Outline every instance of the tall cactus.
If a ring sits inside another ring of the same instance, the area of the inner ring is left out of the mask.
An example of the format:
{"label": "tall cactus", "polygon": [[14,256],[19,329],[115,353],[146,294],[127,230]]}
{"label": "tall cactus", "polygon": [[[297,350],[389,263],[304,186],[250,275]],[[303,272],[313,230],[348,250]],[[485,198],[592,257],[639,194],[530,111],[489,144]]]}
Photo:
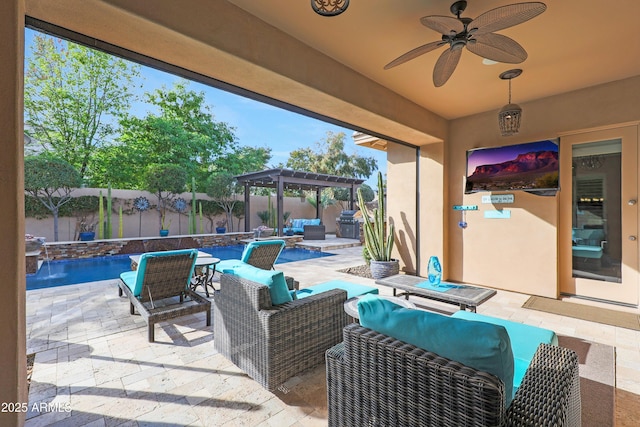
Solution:
{"label": "tall cactus", "polygon": [[195,177],[192,177],[192,184],[191,186],[192,194],[190,222],[190,234],[196,234],[196,205],[195,182]]}
{"label": "tall cactus", "polygon": [[98,232],[98,239],[103,239],[104,237],[104,214],[103,197],[102,192],[100,189],[99,196],[99,211]]}
{"label": "tall cactus", "polygon": [[394,225],[390,224],[385,228],[386,212],[386,201],[384,195],[384,187],[382,173],[378,171],[378,207],[370,211],[366,206],[361,189],[358,188],[357,193],[359,206],[363,214],[364,221],[363,228],[365,239],[364,245],[365,258],[377,261],[390,261],[394,242]]}
{"label": "tall cactus", "polygon": [[106,215],[106,219],[107,223],[106,222],[105,238],[110,239],[112,238],[112,203],[111,188],[111,184],[108,184],[107,201]]}
{"label": "tall cactus", "polygon": [[123,238],[123,213],[122,206],[119,206],[119,210],[118,215],[119,215],[118,224],[118,238]]}

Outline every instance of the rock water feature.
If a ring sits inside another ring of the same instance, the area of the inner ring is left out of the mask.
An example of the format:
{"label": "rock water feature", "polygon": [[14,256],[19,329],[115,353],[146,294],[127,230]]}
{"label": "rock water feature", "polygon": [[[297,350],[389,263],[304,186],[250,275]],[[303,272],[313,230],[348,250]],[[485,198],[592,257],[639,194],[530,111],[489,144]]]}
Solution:
{"label": "rock water feature", "polygon": [[37,273],[38,267],[38,261],[41,249],[45,241],[45,237],[37,237],[29,234],[25,234],[25,243],[26,265],[26,274],[32,274]]}

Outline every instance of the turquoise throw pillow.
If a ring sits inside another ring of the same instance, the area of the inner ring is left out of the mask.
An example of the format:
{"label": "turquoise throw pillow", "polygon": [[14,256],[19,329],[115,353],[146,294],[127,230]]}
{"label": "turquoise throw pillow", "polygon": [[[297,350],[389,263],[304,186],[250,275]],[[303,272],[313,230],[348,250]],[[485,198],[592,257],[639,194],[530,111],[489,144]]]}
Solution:
{"label": "turquoise throw pillow", "polygon": [[287,302],[294,301],[289,291],[283,272],[272,270],[264,270],[247,264],[245,265],[236,267],[232,269],[234,274],[238,276],[257,283],[265,285],[269,287],[270,294],[273,305],[278,305]]}
{"label": "turquoise throw pillow", "polygon": [[504,383],[507,408],[510,404],[513,396],[514,360],[508,334],[503,326],[481,322],[458,319],[426,311],[405,308],[386,300],[371,295],[361,299],[358,305],[359,319],[362,326],[392,337],[481,371],[488,372],[498,377]]}

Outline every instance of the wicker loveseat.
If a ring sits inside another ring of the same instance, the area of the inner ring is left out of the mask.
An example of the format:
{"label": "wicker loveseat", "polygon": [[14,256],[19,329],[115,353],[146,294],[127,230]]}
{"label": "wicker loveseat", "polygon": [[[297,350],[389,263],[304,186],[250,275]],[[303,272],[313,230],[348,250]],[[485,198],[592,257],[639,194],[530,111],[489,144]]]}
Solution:
{"label": "wicker loveseat", "polygon": [[510,406],[506,408],[505,385],[495,376],[466,366],[356,324],[350,324],[344,330],[344,341],[327,351],[328,426],[499,426],[506,425],[539,426],[579,426],[581,421],[580,392],[577,355],[571,350],[545,344],[540,345]]}
{"label": "wicker loveseat", "polygon": [[[348,318],[343,308],[347,295],[346,290],[336,289],[276,305],[273,304],[269,288],[265,285],[241,277],[241,271],[234,274],[221,274],[220,289],[214,296],[214,343],[217,350],[265,388],[273,391],[290,378],[309,368],[322,364],[327,350],[342,340],[342,330],[348,323]],[[289,280],[289,289],[293,289]]]}

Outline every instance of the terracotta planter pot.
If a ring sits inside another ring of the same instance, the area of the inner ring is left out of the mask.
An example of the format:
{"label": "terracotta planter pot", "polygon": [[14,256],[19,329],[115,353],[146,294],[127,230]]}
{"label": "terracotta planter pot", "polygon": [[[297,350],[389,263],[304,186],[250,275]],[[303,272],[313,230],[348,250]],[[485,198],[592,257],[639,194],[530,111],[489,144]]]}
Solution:
{"label": "terracotta planter pot", "polygon": [[378,261],[370,260],[370,270],[371,274],[374,279],[379,279],[395,275],[399,273],[399,260],[383,261]]}

